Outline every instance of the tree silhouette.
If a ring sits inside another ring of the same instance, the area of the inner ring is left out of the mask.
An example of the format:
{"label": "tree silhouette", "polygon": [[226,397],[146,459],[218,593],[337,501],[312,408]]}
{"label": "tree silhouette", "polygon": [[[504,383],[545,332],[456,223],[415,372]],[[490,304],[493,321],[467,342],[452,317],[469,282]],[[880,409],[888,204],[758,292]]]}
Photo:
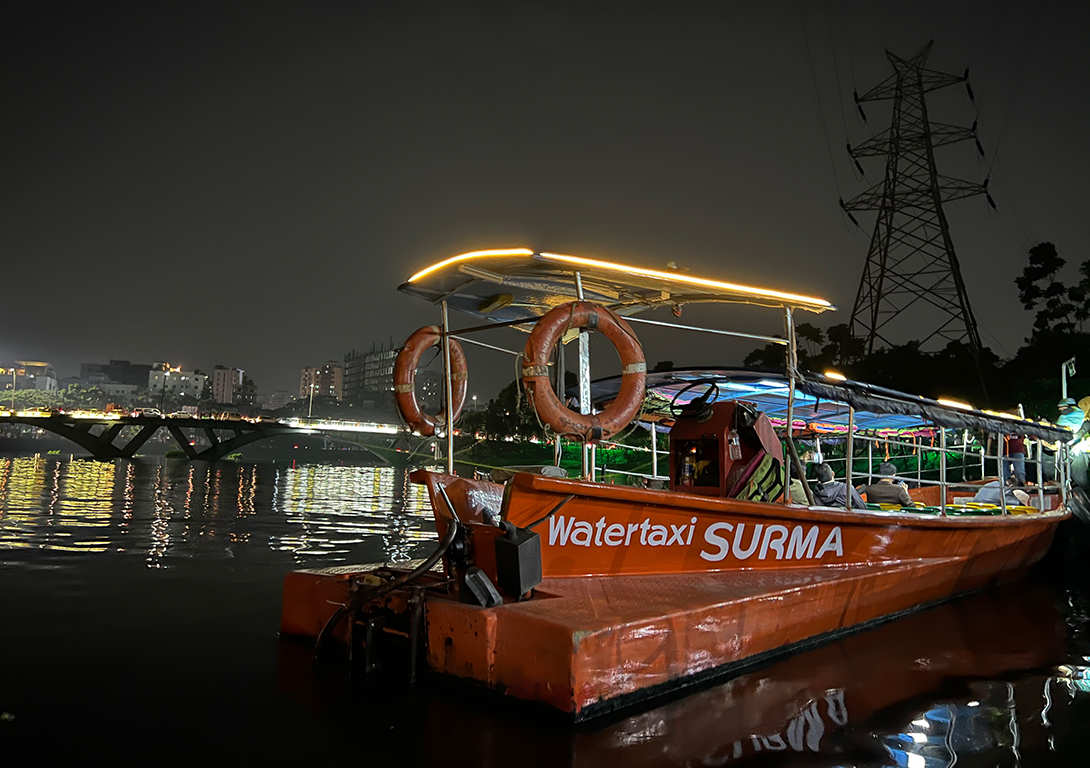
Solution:
{"label": "tree silhouette", "polygon": [[[1029,250],[1029,262],[1015,282],[1019,290],[1019,300],[1027,310],[1036,311],[1033,327],[1033,337],[1050,331],[1064,333],[1073,331],[1081,309],[1072,298],[1082,299],[1090,286],[1090,279],[1084,271],[1084,281],[1069,291],[1056,277],[1066,262],[1058,254],[1054,245],[1049,242],[1042,242]],[[1077,303],[1086,305],[1082,300]],[[1090,269],[1086,263],[1084,267]]]}

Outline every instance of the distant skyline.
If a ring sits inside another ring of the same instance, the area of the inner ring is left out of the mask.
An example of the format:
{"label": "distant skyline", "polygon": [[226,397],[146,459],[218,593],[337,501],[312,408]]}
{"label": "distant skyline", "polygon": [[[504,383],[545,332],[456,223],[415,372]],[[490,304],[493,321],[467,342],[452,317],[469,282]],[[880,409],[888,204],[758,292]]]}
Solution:
{"label": "distant skyline", "polygon": [[[208,371],[217,364],[245,369],[263,392],[297,389],[299,371],[438,321],[434,308],[396,293],[397,284],[428,263],[475,248],[521,246],[661,266],[671,259],[694,273],[821,295],[841,307],[816,323],[848,322],[873,223],[872,213],[857,233],[837,205],[881,178],[881,161],[868,162],[860,179],[844,149],[888,125],[888,105],[867,105],[868,126],[861,123],[851,99],[890,74],[885,48],[906,57],[934,38],[929,67],[957,74],[970,66],[976,106],[959,87],[936,93],[929,103],[932,121],[979,126],[985,161],[967,143],[936,151],[941,173],[980,182],[990,173],[996,213],[979,197],[946,205],[952,234],[985,345],[1009,357],[1028,334],[1032,317],[1019,306],[1014,281],[1033,243],[1052,241],[1073,271],[1088,256],[1084,180],[1090,176],[1090,152],[1085,141],[1090,73],[1083,54],[1090,5],[1006,2],[883,4],[845,2],[632,4],[628,3],[408,4],[25,3],[0,10],[0,93],[4,106],[0,224],[4,253],[4,318],[0,359],[45,359],[67,376],[84,362],[167,360]],[[751,346],[671,339],[640,329],[650,362],[669,358],[679,365],[738,363]],[[470,352],[470,389],[486,399],[515,374],[509,360]],[[743,326],[776,332],[779,318],[744,314]],[[493,342],[519,347],[525,337],[497,330]],[[685,318],[713,323],[715,311],[693,307]]]}

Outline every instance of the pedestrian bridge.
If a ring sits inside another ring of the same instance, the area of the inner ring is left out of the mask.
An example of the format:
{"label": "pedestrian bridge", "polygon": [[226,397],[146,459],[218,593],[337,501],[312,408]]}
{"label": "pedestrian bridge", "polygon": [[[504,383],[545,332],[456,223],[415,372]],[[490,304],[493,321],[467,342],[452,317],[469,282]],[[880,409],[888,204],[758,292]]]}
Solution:
{"label": "pedestrian bridge", "polygon": [[[101,461],[132,457],[158,431],[165,428],[190,459],[213,461],[221,459],[256,441],[280,435],[363,433],[395,437],[405,429],[392,424],[350,421],[293,418],[280,421],[257,419],[170,418],[149,416],[77,415],[23,411],[0,414],[0,422],[33,426],[63,437],[75,443]],[[202,434],[209,445],[197,447],[194,437]]]}

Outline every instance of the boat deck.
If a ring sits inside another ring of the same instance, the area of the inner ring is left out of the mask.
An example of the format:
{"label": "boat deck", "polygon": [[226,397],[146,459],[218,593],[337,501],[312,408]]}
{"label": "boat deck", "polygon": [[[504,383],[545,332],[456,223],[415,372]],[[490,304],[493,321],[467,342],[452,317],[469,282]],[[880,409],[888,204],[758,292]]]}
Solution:
{"label": "boat deck", "polygon": [[578,719],[709,676],[730,672],[799,648],[799,644],[950,597],[967,563],[951,558],[884,564],[707,574],[547,579],[535,593],[535,599],[486,609],[449,600],[428,601],[428,661],[430,668],[456,677],[472,679],[517,698],[544,701]]}

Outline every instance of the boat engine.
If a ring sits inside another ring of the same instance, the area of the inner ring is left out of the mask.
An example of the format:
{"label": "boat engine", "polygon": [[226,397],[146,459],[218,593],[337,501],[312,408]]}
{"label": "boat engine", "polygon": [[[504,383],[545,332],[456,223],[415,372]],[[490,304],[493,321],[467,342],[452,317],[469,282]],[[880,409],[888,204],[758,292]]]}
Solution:
{"label": "boat engine", "polygon": [[703,495],[766,501],[773,501],[779,497],[783,488],[783,454],[782,447],[768,418],[749,404],[737,401],[706,403],[699,398],[677,412],[677,417],[670,433],[670,486],[672,490]]}

